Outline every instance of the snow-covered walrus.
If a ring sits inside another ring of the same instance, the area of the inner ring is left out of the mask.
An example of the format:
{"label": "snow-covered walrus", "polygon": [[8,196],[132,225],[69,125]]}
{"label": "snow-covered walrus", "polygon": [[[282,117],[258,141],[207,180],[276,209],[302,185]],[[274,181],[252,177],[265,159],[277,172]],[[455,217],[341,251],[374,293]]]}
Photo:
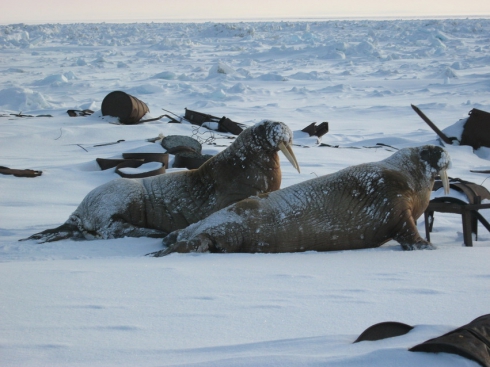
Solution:
{"label": "snow-covered walrus", "polygon": [[167,248],[151,255],[158,257],[174,252],[266,252],[270,253],[287,252],[343,250],[377,247],[391,239],[398,241],[404,250],[432,248],[431,244],[420,236],[416,226],[416,220],[425,210],[428,205],[435,177],[440,173],[445,189],[450,190],[446,170],[450,164],[449,154],[442,147],[428,145],[420,147],[401,149],[385,160],[349,167],[338,172],[303,182],[274,192],[243,200],[217,212],[203,220],[179,231],[173,232],[162,240]]}
{"label": "snow-covered walrus", "polygon": [[89,192],[78,207],[61,226],[35,234],[27,238],[47,242],[70,238],[103,239],[126,237],[162,237],[175,230],[183,228],[206,217],[220,209],[245,198],[280,189],[281,174],[278,151],[282,151],[295,168],[299,171],[299,167],[291,147],[293,133],[283,122],[263,121],[243,131],[230,146],[206,162],[199,169],[169,173],[141,179],[133,179],[119,178],[100,186]]}

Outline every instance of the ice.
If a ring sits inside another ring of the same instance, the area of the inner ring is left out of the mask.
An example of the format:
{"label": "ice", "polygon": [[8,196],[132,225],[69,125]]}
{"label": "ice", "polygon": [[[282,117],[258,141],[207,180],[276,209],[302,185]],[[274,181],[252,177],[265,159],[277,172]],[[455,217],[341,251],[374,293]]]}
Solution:
{"label": "ice", "polygon": [[[42,244],[17,240],[63,223],[92,189],[118,177],[114,170],[100,171],[94,159],[119,157],[129,151],[159,152],[162,146],[146,141],[161,135],[190,135],[203,143],[203,152],[217,154],[233,141],[233,135],[186,124],[169,123],[167,118],[135,125],[119,125],[116,119],[101,114],[100,106],[107,93],[122,90],[144,101],[150,109],[145,119],[171,112],[181,117],[187,108],[250,125],[266,119],[285,122],[294,133],[294,151],[301,168],[299,175],[281,153],[282,188],[356,164],[384,160],[400,148],[441,143],[438,137],[409,107],[415,103],[441,130],[458,138],[471,108],[490,111],[489,19],[462,19],[289,21],[263,22],[15,24],[0,25],[0,166],[44,171],[41,177],[28,178],[0,175],[0,365],[5,366],[177,366],[380,366],[396,364],[402,366],[456,366],[476,364],[455,355],[407,352],[410,347],[451,330],[489,312],[490,234],[481,226],[473,248],[464,247],[460,215],[438,213],[431,238],[438,250],[405,252],[393,240],[377,249],[323,253],[279,254],[175,254],[157,259],[143,256],[163,248],[159,239],[131,238],[85,241],[64,241]],[[490,169],[490,149],[444,144],[453,161],[447,174],[490,187],[488,175],[469,171]],[[351,343],[368,327],[382,321],[397,321],[416,326],[408,335],[376,342]],[[318,139],[300,131],[308,124],[329,121],[329,132]],[[68,117],[66,109],[94,109],[92,116]],[[423,216],[418,222],[419,232],[425,236]],[[121,140],[119,144],[96,146]]]}

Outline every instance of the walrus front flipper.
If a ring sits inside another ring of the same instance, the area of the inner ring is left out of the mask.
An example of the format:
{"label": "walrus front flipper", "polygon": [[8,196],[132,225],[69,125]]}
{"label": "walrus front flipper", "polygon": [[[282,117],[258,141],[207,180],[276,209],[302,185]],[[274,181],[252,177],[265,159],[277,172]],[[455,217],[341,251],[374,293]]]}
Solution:
{"label": "walrus front flipper", "polygon": [[484,367],[490,367],[490,313],[479,317],[468,324],[443,335],[426,341],[409,349],[414,352],[449,353],[456,354],[475,361]]}
{"label": "walrus front flipper", "polygon": [[425,250],[423,249],[430,250],[434,250],[438,248],[432,244],[424,239],[420,238],[420,239],[414,242],[402,242],[397,240],[401,245],[402,249],[406,251],[419,250]]}
{"label": "walrus front flipper", "polygon": [[18,240],[20,241],[33,240],[37,240],[41,243],[50,242],[71,238],[79,238],[84,237],[76,225],[65,223],[60,226],[52,229],[48,229],[30,236],[30,237],[23,239]]}
{"label": "walrus front flipper", "polygon": [[400,243],[402,249],[406,251],[426,249],[431,250],[436,249],[436,247],[421,237],[418,231],[415,221],[409,212],[405,212],[405,216],[404,221],[402,225],[402,229],[394,236],[394,240]]}

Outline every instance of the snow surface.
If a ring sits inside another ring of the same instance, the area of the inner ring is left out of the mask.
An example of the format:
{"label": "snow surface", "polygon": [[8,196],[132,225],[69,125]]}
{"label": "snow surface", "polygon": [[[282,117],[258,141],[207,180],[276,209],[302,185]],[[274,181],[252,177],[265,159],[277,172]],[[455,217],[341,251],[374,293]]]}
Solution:
{"label": "snow surface", "polygon": [[[157,117],[169,111],[183,116],[185,107],[251,125],[265,119],[284,121],[294,131],[295,153],[303,173],[299,174],[281,154],[284,187],[359,163],[382,160],[401,147],[441,143],[435,133],[410,109],[415,104],[442,130],[458,123],[473,108],[490,111],[490,19],[430,20],[419,20],[226,23],[70,24],[14,25],[0,26],[0,166],[43,170],[42,177],[30,178],[0,175],[0,365],[5,366],[320,366],[477,366],[472,362],[456,355],[407,352],[408,348],[453,329],[489,312],[490,234],[481,226],[473,248],[464,247],[460,216],[436,212],[432,241],[438,250],[404,252],[394,240],[376,249],[324,253],[274,254],[174,254],[160,259],[142,256],[161,249],[161,240],[151,238],[84,241],[64,241],[42,244],[17,240],[64,222],[90,190],[117,177],[114,170],[100,171],[95,158],[118,158],[125,152],[154,150],[146,140],[160,135],[190,135],[203,142],[203,154],[215,154],[231,143],[230,136],[187,124],[169,124],[166,118],[138,125],[118,125],[116,118],[101,115],[100,106],[106,94],[120,89],[146,102],[151,111],[144,118]],[[489,176],[468,171],[490,169],[490,148],[473,149],[467,146],[446,146],[453,163],[448,175],[490,186]],[[416,326],[408,335],[375,342],[351,343],[368,327],[382,321],[397,321]],[[330,131],[320,140],[299,131],[313,122],[329,121]],[[68,117],[66,109],[93,109],[92,116]],[[33,116],[49,114],[53,117],[15,117],[19,112]],[[417,223],[424,235],[423,217]]]}

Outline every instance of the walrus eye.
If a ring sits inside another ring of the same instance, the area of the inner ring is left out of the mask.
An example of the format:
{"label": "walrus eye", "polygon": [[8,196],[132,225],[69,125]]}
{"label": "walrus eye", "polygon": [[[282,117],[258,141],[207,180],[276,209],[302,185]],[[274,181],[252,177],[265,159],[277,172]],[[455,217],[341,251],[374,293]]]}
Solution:
{"label": "walrus eye", "polygon": [[296,170],[300,173],[300,168],[290,144],[286,144],[283,142],[279,142],[278,146],[281,151],[286,157]]}

